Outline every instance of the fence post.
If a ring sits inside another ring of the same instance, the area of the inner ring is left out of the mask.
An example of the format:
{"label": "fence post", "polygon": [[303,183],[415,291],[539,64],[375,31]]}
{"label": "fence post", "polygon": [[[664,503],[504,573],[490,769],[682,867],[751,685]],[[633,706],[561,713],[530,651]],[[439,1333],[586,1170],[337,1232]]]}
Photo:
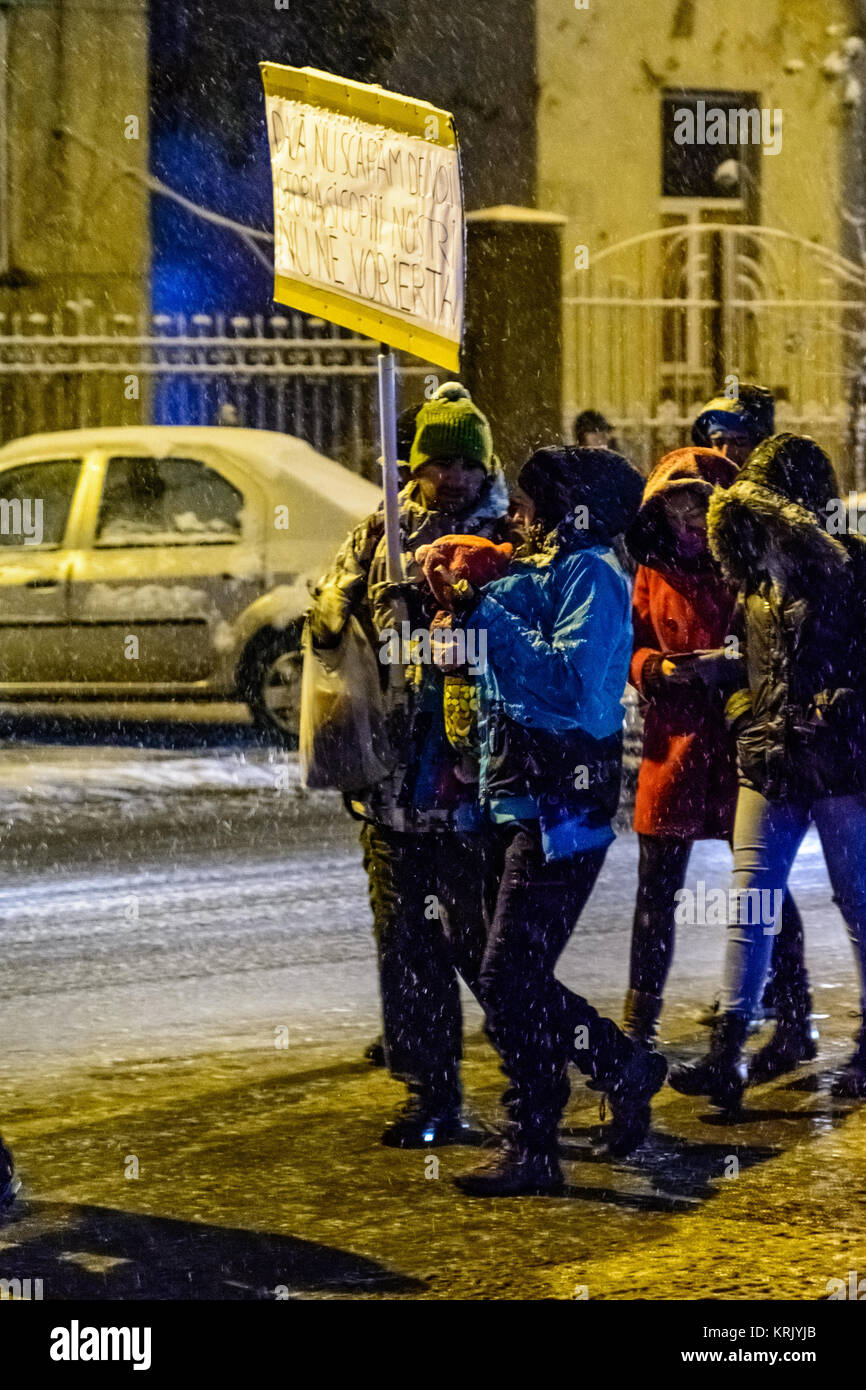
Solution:
{"label": "fence post", "polygon": [[511,478],[534,447],[561,441],[562,422],[562,284],[561,229],[567,220],[560,215],[523,207],[501,206],[470,212],[467,216],[467,284],[463,379],[492,424],[495,448]]}

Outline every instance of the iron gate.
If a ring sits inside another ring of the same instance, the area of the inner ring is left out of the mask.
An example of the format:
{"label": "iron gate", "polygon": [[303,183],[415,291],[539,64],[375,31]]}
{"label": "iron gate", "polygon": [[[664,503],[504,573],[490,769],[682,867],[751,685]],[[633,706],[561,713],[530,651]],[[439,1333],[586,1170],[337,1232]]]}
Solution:
{"label": "iron gate", "polygon": [[854,347],[863,342],[866,270],[832,250],[776,229],[727,222],[681,222],[628,239],[595,255],[585,270],[572,272],[572,292],[564,296],[567,394],[581,407],[598,407],[614,421],[622,447],[646,467],[662,453],[685,441],[696,409],[731,376],[768,385],[777,397],[777,427],[813,434],[831,453],[843,479],[866,488],[866,479],[851,478],[848,454],[848,421]]}

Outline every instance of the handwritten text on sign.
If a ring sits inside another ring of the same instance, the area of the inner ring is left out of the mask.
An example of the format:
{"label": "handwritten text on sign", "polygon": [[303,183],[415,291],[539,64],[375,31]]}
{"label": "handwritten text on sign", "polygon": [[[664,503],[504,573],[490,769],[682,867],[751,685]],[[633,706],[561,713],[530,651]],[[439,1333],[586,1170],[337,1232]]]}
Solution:
{"label": "handwritten text on sign", "polygon": [[270,94],[267,101],[275,206],[275,269],[277,276],[304,281],[382,310],[426,332],[459,342],[463,309],[463,230],[461,185],[457,150],[436,143],[438,119],[431,115],[429,140],[306,103]]}

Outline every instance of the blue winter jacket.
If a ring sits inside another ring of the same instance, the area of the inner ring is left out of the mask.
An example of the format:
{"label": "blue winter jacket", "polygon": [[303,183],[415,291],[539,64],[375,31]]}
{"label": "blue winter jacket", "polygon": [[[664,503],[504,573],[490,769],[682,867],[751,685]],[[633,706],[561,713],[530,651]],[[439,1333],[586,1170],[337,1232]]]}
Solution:
{"label": "blue winter jacket", "polygon": [[570,532],[547,553],[517,564],[513,573],[484,587],[482,599],[464,626],[474,630],[486,663],[479,675],[481,687],[479,729],[481,744],[480,795],[494,821],[539,819],[545,853],[549,860],[608,845],[614,838],[611,822],[618,796],[621,767],[623,704],[632,646],[631,608],[628,581],[611,549]]}

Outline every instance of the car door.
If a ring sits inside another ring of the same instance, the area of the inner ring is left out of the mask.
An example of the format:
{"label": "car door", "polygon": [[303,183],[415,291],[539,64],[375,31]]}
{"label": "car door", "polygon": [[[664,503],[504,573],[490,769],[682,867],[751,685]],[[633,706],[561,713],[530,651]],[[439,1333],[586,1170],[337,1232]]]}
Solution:
{"label": "car door", "polygon": [[226,642],[227,626],[262,590],[259,489],[241,474],[181,454],[159,457],[138,453],[105,456],[99,500],[91,519],[90,542],[74,560],[70,578],[69,609],[78,678],[90,686],[145,687],[149,690],[207,687]]}
{"label": "car door", "polygon": [[81,476],[81,458],[56,458],[9,465],[0,471],[0,686],[51,685],[69,681],[70,657],[68,638],[68,582],[72,552],[68,549],[71,518]]}

